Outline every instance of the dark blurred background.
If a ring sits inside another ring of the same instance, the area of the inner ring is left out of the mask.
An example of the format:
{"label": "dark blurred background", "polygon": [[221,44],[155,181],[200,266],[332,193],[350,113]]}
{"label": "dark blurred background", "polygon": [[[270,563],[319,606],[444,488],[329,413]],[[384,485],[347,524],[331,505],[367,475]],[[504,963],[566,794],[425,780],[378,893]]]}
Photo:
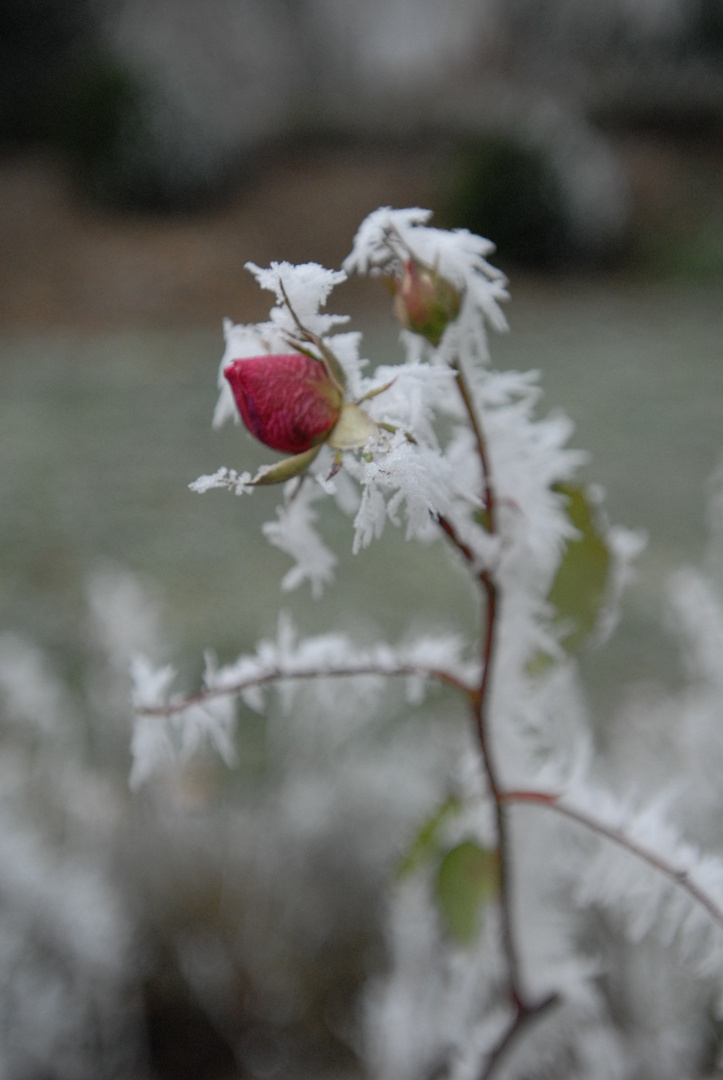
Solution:
{"label": "dark blurred background", "polygon": [[355,221],[380,202],[425,201],[444,225],[463,225],[496,239],[501,266],[545,271],[633,269],[648,276],[718,276],[723,266],[721,167],[723,119],[723,6],[719,0],[650,0],[646,2],[567,0],[449,0],[443,5],[415,0],[343,4],[336,0],[118,0],[5,0],[0,15],[0,137],[2,148],[2,317],[8,324],[119,320],[215,319],[222,300],[232,302],[242,260],[260,253],[339,262]]}
{"label": "dark blurred background", "polygon": [[[129,797],[126,661],[152,622],[126,567],[163,601],[172,655],[193,687],[204,646],[214,645],[223,662],[273,628],[282,601],[308,632],[332,626],[395,639],[409,622],[474,626],[464,582],[435,550],[405,551],[397,534],[356,559],[341,556],[338,585],[319,606],[277,590],[288,562],[260,538],[274,501],[189,494],[187,482],[220,466],[253,467],[265,454],[235,429],[210,432],[223,316],[247,323],[265,317],[269,302],[242,267],[277,259],[339,265],[363,216],[380,205],[431,207],[439,225],[467,227],[497,242],[495,261],[512,279],[511,334],[491,343],[496,364],[542,369],[547,408],[562,404],[579,424],[575,443],[593,451],[588,477],[605,482],[611,517],[651,533],[619,634],[604,651],[582,660],[601,732],[612,722],[625,682],[646,677],[674,687],[684,676],[661,626],[660,586],[671,569],[705,549],[706,481],[721,456],[723,399],[723,0],[47,0],[3,0],[0,14],[0,629],[21,637],[0,638],[1,751],[0,846],[0,942],[7,960],[0,1004],[0,1071],[11,1080],[128,1078],[228,1080],[232,1077],[357,1076],[358,995],[367,973],[382,964],[380,893],[419,808],[414,798],[384,810],[331,813],[316,833],[292,798],[300,763],[245,712],[241,770],[231,778],[208,761],[167,781],[164,796]],[[379,283],[348,283],[333,300],[365,329],[373,364],[396,356],[396,330]],[[71,896],[78,858],[121,911],[107,935],[135,941],[116,963],[78,949],[67,908],[92,925],[102,901],[90,886]],[[324,524],[348,552],[348,522]],[[315,792],[332,779],[306,772]],[[353,801],[346,788],[335,795],[346,812]],[[12,673],[28,672],[22,696]],[[116,658],[101,657],[105,633]]]}

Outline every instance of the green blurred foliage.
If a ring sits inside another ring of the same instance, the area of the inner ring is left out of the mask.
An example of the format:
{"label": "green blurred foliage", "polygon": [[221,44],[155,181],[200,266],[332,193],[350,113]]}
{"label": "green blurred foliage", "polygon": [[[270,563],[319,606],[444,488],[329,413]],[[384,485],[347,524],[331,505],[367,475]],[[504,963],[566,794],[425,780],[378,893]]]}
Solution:
{"label": "green blurred foliage", "polygon": [[47,114],[51,127],[49,136],[65,155],[78,182],[89,195],[103,202],[125,201],[126,173],[125,163],[143,122],[144,92],[138,81],[128,69],[111,54],[98,50],[90,54],[68,71],[58,88]]}
{"label": "green blurred foliage", "polygon": [[563,631],[560,642],[569,654],[578,651],[592,635],[598,623],[608,588],[611,554],[597,521],[597,516],[584,489],[576,485],[560,483],[554,489],[566,497],[567,513],[572,524],[578,532],[578,536],[568,539],[548,599],[554,610],[553,620]]}
{"label": "green blurred foliage", "polygon": [[499,261],[529,268],[554,268],[566,262],[574,254],[574,244],[561,184],[549,156],[540,148],[513,133],[487,135],[461,145],[453,156],[446,192],[441,195],[440,217],[447,226],[469,228],[473,233],[494,238]]}
{"label": "green blurred foliage", "polygon": [[422,864],[437,853],[442,835],[447,822],[461,811],[462,805],[459,799],[455,796],[450,796],[426,819],[414,837],[412,842],[397,866],[397,877],[401,879],[416,871]]}
{"label": "green blurred foliage", "polygon": [[435,880],[435,896],[445,929],[453,939],[462,945],[469,945],[474,942],[481,928],[482,910],[485,904],[496,897],[499,891],[499,860],[496,852],[485,850],[472,840],[466,840],[448,851],[440,863]]}

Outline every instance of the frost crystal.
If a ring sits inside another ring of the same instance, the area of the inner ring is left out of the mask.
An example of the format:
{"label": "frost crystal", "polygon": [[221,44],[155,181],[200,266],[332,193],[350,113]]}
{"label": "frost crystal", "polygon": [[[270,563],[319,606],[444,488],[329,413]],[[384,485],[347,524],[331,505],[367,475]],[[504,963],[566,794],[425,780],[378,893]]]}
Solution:
{"label": "frost crystal", "polygon": [[263,533],[273,545],[291,556],[295,561],[295,566],[286,573],[281,584],[283,589],[292,590],[298,587],[308,579],[315,599],[321,596],[324,586],[333,580],[333,573],[337,558],[324,544],[314,528],[318,516],[313,508],[314,504],[322,498],[324,493],[321,487],[303,483],[299,490],[296,481],[290,481],[289,486],[294,493],[285,506],[277,508],[278,520],[265,523]]}
{"label": "frost crystal", "polygon": [[245,472],[238,474],[235,470],[225,467],[221,467],[214,474],[201,476],[189,485],[190,490],[202,494],[215,488],[226,488],[238,495],[246,493],[252,493],[254,489],[252,482],[253,478],[251,473]]}

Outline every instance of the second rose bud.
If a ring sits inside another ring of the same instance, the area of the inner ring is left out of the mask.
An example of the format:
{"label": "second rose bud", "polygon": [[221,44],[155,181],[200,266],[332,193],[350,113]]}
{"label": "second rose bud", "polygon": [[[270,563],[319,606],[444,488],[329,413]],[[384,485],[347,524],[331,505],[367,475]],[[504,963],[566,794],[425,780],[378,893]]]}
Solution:
{"label": "second rose bud", "polygon": [[447,325],[458,316],[462,300],[455,287],[434,269],[412,258],[404,260],[401,272],[391,280],[394,293],[394,312],[404,327],[425,337],[433,346],[437,346]]}

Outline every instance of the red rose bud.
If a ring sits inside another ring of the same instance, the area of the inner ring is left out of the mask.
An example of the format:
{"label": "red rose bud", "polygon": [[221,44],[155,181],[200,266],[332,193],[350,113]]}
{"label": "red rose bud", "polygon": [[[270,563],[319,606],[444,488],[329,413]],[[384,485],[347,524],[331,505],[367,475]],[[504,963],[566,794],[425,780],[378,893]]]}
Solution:
{"label": "red rose bud", "polygon": [[460,295],[453,286],[435,270],[410,258],[405,260],[402,272],[394,281],[395,296],[394,305],[395,314],[404,327],[425,337],[433,346],[437,346],[448,323],[458,316],[460,308]]}
{"label": "red rose bud", "polygon": [[243,422],[251,433],[268,447],[294,455],[299,454],[322,442],[340,416],[343,394],[330,377],[323,363],[301,353],[284,355],[266,355],[234,360],[223,372],[230,384]]}

